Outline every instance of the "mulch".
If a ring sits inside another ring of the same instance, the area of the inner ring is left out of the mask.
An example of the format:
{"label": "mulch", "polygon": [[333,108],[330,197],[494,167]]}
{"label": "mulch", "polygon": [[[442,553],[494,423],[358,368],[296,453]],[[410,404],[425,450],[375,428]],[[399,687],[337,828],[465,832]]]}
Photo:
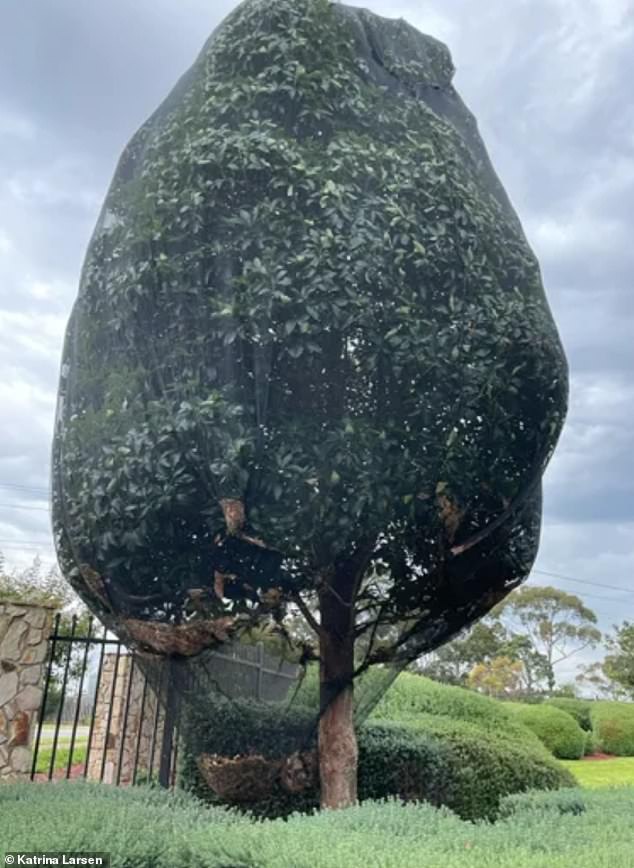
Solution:
{"label": "mulch", "polygon": [[602,761],[616,759],[616,756],[614,755],[603,753],[596,753],[582,757],[582,760],[587,761]]}
{"label": "mulch", "polygon": [[[71,767],[69,777],[70,779],[74,779],[82,777],[84,772],[84,763],[72,765]],[[66,767],[62,769],[55,769],[53,772],[53,780],[61,780],[67,778],[67,772]],[[47,773],[37,773],[33,779],[36,782],[48,782],[49,778]]]}

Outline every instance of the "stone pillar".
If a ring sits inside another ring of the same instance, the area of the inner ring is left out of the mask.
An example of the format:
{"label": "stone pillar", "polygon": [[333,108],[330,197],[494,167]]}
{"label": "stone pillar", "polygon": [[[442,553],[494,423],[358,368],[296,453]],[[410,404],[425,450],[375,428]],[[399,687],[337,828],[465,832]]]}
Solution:
{"label": "stone pillar", "polygon": [[[103,782],[108,783],[132,784],[135,762],[137,766],[136,782],[142,782],[151,776],[156,780],[159,769],[164,717],[162,705],[159,709],[156,733],[154,737],[157,704],[156,694],[148,682],[143,701],[145,677],[137,662],[132,669],[132,656],[121,655],[117,666],[115,654],[106,654],[96,697],[95,721],[87,772],[88,779],[100,780],[103,763]],[[121,757],[121,774],[117,773]],[[154,752],[152,758],[152,743],[154,738]],[[130,673],[133,683],[130,687]]]}
{"label": "stone pillar", "polygon": [[43,698],[43,681],[54,607],[0,600],[0,782],[19,779],[27,779],[30,775],[32,759],[31,739]]}

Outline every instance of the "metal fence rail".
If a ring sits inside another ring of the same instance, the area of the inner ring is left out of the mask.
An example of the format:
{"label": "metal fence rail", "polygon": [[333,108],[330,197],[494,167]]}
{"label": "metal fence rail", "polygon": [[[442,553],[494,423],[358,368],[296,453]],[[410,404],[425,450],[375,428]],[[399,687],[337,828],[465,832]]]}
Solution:
{"label": "metal fence rail", "polygon": [[[43,699],[37,723],[30,780],[82,777],[121,785],[138,783],[141,779],[154,780],[164,787],[174,786],[178,756],[179,704],[172,677],[174,664],[168,658],[162,661],[158,672],[116,638],[109,638],[107,629],[90,617],[85,635],[77,634],[78,619],[73,617],[69,631],[63,632],[59,613],[50,636]],[[248,685],[248,694],[259,701],[274,693],[283,696],[297,677],[297,667],[275,660],[260,643],[253,646],[234,646],[226,651],[211,651],[208,656],[235,672],[235,684]],[[115,744],[111,729],[116,714],[118,740]],[[196,680],[200,689],[209,689],[200,679],[200,673]],[[69,757],[60,762],[66,749]],[[110,777],[105,774],[108,765]]]}

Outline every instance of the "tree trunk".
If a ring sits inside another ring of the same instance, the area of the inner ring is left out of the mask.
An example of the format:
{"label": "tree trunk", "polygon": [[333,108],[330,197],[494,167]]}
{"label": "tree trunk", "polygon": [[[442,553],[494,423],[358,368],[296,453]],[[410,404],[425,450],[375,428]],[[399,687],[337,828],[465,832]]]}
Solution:
{"label": "tree trunk", "polygon": [[336,809],[351,806],[357,802],[357,775],[358,751],[354,723],[353,690],[352,677],[354,669],[354,646],[352,610],[327,590],[320,594],[320,601],[322,636],[320,642],[320,707],[321,713],[319,727],[319,764],[322,808]]}

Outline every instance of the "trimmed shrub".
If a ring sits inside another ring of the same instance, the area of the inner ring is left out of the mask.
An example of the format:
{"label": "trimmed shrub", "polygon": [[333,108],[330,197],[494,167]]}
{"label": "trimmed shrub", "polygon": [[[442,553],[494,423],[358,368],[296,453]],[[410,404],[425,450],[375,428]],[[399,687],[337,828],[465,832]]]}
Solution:
{"label": "trimmed shrub", "polygon": [[601,744],[597,736],[593,731],[588,731],[590,732],[586,732],[586,741],[584,751],[584,755],[587,756],[592,755],[601,751]]}
{"label": "trimmed shrub", "polygon": [[440,801],[435,800],[432,793],[418,796],[433,803],[446,805],[464,819],[491,818],[496,816],[501,798],[509,794],[535,789],[546,790],[575,786],[574,778],[555,761],[539,742],[527,745],[505,737],[503,733],[488,732],[473,723],[430,715],[419,715],[407,724],[394,725],[390,728],[402,732],[405,741],[415,736],[437,744],[442,755],[444,788],[435,790],[443,795]]}
{"label": "trimmed shrub", "polygon": [[518,703],[507,703],[506,705],[519,722],[534,732],[552,754],[559,759],[579,759],[584,755],[586,744],[586,734],[571,715],[555,707],[544,704],[540,705],[530,705]]}
{"label": "trimmed shrub", "polygon": [[[529,732],[522,738],[510,738],[503,727],[484,728],[476,723],[427,714],[419,714],[397,722],[381,720],[367,723],[359,728],[359,796],[361,800],[396,796],[406,800],[424,800],[436,805],[447,805],[463,818],[494,817],[502,796],[532,788],[547,789],[575,785],[572,776],[555,762],[538,740]],[[270,706],[218,698],[213,709],[202,707],[193,711],[183,731],[186,747],[181,768],[181,778],[184,786],[199,797],[214,804],[220,804],[220,800],[205,783],[196,765],[196,757],[201,753],[214,753],[229,757],[248,751],[272,759],[316,747],[316,728],[314,716],[307,709],[280,710]],[[248,809],[257,816],[271,818],[318,807],[319,795],[316,786],[292,795],[276,783],[266,800],[248,804]],[[508,725],[508,716],[502,708],[501,720]]]}
{"label": "trimmed shrub", "polygon": [[422,714],[462,723],[470,723],[483,729],[485,733],[506,741],[512,741],[534,751],[543,747],[542,742],[534,732],[522,724],[509,710],[509,703],[501,702],[464,688],[442,684],[422,676],[402,673],[372,713],[372,720],[387,719],[414,725],[417,718]]}
{"label": "trimmed shrub", "polygon": [[376,719],[407,720],[418,714],[427,714],[447,717],[458,720],[476,723],[488,727],[508,728],[511,719],[502,703],[461,687],[445,685],[422,676],[405,672],[400,675],[375,708],[372,717]]}
{"label": "trimmed shrub", "polygon": [[593,701],[564,697],[554,697],[545,701],[545,705],[553,706],[568,713],[576,720],[580,727],[586,731],[592,731],[591,712]]}
{"label": "trimmed shrub", "polygon": [[601,701],[593,703],[591,714],[594,736],[604,752],[620,756],[634,756],[634,704],[630,703]]}
{"label": "trimmed shrub", "polygon": [[[228,699],[219,694],[201,696],[199,702],[189,705],[181,723],[181,736],[183,748],[180,752],[179,777],[182,787],[206,802],[221,805],[222,801],[205,782],[197,766],[197,759],[200,754],[216,754],[226,758],[244,755],[260,755],[273,761],[299,751],[313,750],[316,745],[317,721],[315,713],[304,707],[283,708],[272,703],[261,703],[244,699]],[[259,816],[266,817],[284,816],[295,811],[311,810],[319,804],[317,791],[310,791],[293,795],[275,785],[267,801],[249,804],[250,810]]]}
{"label": "trimmed shrub", "polygon": [[231,811],[206,808],[191,797],[143,788],[120,789],[75,781],[49,785],[9,784],[0,787],[0,855],[4,851],[108,851],[113,868],[294,868],[419,868],[423,865],[438,868],[509,868],[630,868],[634,847],[634,788],[595,792],[575,790],[515,796],[503,801],[502,818],[495,823],[465,823],[445,808],[439,810],[429,805],[371,801],[343,811],[329,811],[311,816],[295,815],[284,821],[255,823]]}
{"label": "trimmed shrub", "polygon": [[359,795],[361,799],[395,796],[410,800],[424,800],[436,805],[445,805],[464,819],[491,818],[496,815],[501,798],[509,794],[535,789],[552,789],[574,785],[574,779],[545,752],[527,750],[511,742],[505,743],[493,735],[488,736],[478,727],[458,721],[447,721],[431,716],[423,716],[410,726],[391,724],[365,726],[360,732]]}

